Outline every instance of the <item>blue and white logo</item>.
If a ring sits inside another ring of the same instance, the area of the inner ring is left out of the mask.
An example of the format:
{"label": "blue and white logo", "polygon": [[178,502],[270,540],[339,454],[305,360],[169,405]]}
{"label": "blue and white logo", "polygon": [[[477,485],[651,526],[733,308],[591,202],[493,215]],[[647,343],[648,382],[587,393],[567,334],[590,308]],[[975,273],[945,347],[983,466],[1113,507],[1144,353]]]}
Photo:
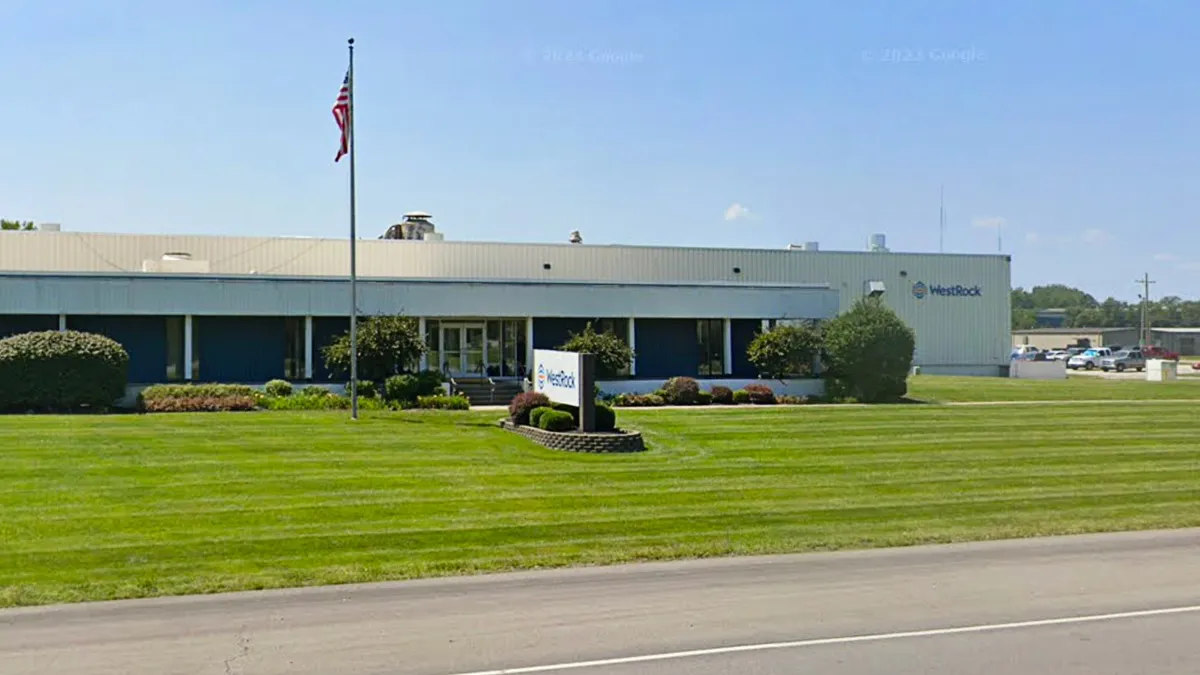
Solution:
{"label": "blue and white logo", "polygon": [[971,286],[957,285],[944,286],[935,284],[929,286],[923,282],[917,282],[913,287],[912,291],[914,296],[920,300],[928,295],[944,297],[982,297],[982,287],[978,285]]}

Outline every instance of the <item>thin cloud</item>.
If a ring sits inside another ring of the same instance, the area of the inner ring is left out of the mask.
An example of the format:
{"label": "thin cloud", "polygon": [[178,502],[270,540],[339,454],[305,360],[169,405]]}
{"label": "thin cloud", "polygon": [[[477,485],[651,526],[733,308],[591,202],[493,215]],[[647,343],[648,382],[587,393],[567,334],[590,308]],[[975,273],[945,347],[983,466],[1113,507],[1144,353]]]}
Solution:
{"label": "thin cloud", "polygon": [[986,229],[995,229],[1003,227],[1008,222],[1005,218],[997,216],[980,216],[975,218],[971,221],[974,227]]}
{"label": "thin cloud", "polygon": [[1109,242],[1112,238],[1112,235],[1106,231],[1101,229],[1092,228],[1087,230],[1083,233],[1083,242],[1090,244],[1100,244]]}
{"label": "thin cloud", "polygon": [[750,219],[754,216],[749,208],[739,203],[735,202],[726,209],[724,213],[724,220],[730,221]]}

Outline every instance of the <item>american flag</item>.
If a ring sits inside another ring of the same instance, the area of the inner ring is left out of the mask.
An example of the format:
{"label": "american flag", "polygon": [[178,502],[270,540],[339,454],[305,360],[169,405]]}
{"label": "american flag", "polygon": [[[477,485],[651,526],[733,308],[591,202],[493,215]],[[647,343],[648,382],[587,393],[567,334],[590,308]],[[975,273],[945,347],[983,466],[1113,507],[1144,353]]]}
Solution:
{"label": "american flag", "polygon": [[338,152],[335,158],[335,163],[349,152],[350,118],[350,73],[348,70],[332,110],[333,115],[341,132],[340,144]]}

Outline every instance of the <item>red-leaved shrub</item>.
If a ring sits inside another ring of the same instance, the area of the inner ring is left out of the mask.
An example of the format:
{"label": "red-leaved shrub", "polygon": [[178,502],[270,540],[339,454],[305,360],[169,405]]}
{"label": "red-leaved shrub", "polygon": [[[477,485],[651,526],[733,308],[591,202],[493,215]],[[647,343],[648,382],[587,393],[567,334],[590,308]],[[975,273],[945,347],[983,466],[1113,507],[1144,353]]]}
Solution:
{"label": "red-leaved shrub", "polygon": [[734,394],[732,389],[728,387],[718,385],[711,388],[712,404],[728,405],[733,404]]}
{"label": "red-leaved shrub", "polygon": [[768,386],[760,384],[750,384],[743,388],[748,393],[750,403],[759,405],[770,404],[776,404],[776,399],[773,390]]}
{"label": "red-leaved shrub", "polygon": [[509,408],[510,419],[514,425],[529,425],[529,413],[534,409],[540,407],[551,407],[551,401],[543,394],[535,392],[524,392],[514,397],[510,403]]}

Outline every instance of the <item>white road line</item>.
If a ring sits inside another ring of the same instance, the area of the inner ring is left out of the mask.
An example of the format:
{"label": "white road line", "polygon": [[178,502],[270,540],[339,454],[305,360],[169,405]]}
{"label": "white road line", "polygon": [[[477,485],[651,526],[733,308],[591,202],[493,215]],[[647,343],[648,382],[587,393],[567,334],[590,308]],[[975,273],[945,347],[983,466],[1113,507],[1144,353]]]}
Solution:
{"label": "white road line", "polygon": [[831,645],[986,632],[1046,626],[1063,625],[1200,612],[1200,605],[1190,606],[1038,620],[888,633],[733,646],[558,664],[460,673],[456,675],[522,675],[607,666],[622,665],[727,654]]}

